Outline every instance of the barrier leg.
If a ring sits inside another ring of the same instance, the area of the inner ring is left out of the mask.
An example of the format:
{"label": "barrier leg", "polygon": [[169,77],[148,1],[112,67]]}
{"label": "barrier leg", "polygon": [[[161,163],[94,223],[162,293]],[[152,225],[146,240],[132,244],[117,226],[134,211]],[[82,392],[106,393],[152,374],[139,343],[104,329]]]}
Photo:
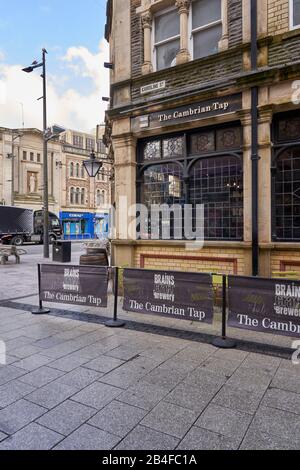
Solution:
{"label": "barrier leg", "polygon": [[227,322],[227,314],[226,316],[227,310],[227,278],[224,274],[223,278],[222,287],[223,294],[222,295],[222,336],[216,338],[212,341],[212,345],[222,349],[232,349],[236,347],[236,343],[234,340],[227,338],[226,326]]}
{"label": "barrier leg", "polygon": [[39,299],[39,308],[32,311],[31,313],[34,315],[38,315],[49,314],[50,312],[50,310],[45,308],[43,308],[43,306],[41,298],[41,267],[39,263],[38,268],[38,281]]}
{"label": "barrier leg", "polygon": [[119,270],[116,266],[115,271],[114,284],[115,288],[114,297],[114,315],[113,320],[107,321],[104,325],[111,328],[118,328],[123,327],[125,326],[125,322],[120,320],[118,320],[118,295],[119,275]]}

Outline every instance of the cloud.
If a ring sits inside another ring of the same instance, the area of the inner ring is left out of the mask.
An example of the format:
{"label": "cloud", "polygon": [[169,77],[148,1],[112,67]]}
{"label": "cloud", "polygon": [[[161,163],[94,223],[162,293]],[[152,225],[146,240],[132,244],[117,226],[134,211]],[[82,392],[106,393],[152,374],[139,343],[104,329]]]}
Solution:
{"label": "cloud", "polygon": [[[89,131],[104,120],[105,105],[100,98],[108,94],[109,84],[109,74],[103,67],[103,62],[108,60],[108,46],[104,39],[99,43],[99,50],[94,54],[82,46],[69,48],[61,60],[65,71],[60,75],[48,75],[48,123],[58,123],[68,128],[85,131]],[[42,94],[42,83],[38,73],[26,74],[21,71],[22,65],[10,65],[0,62],[0,127],[20,127],[22,122],[20,102],[24,104],[25,126],[42,128],[42,101],[36,101]],[[84,91],[75,88],[79,78],[87,80],[90,84]],[[62,82],[67,87],[60,93]]]}

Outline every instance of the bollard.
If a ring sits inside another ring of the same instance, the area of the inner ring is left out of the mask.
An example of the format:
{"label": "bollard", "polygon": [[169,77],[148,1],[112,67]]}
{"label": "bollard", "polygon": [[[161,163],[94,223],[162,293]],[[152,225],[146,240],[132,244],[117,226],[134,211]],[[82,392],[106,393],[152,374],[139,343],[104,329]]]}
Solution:
{"label": "bollard", "polygon": [[40,315],[49,314],[50,312],[50,310],[45,308],[43,308],[43,306],[41,298],[41,266],[42,265],[38,264],[38,282],[39,300],[39,308],[30,312],[34,315]]}
{"label": "bollard", "polygon": [[125,326],[125,322],[121,320],[118,320],[118,296],[119,276],[119,268],[115,267],[114,286],[115,287],[114,291],[114,315],[113,320],[108,320],[110,321],[105,322],[105,326],[112,328],[118,328],[123,327]]}
{"label": "bollard", "polygon": [[216,338],[212,341],[212,345],[222,349],[232,349],[236,347],[237,345],[235,341],[231,339],[227,338],[227,333],[226,329],[227,321],[227,276],[223,274],[222,285],[222,292],[223,290],[222,297],[222,336]]}

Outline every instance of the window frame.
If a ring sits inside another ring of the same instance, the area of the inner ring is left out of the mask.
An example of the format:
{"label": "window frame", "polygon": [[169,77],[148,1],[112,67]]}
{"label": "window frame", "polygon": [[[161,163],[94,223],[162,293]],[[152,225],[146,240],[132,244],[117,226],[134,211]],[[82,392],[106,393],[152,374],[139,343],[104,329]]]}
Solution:
{"label": "window frame", "polygon": [[[233,157],[240,160],[241,164],[241,175],[243,188],[242,197],[243,202],[242,205],[243,215],[241,216],[243,225],[242,236],[235,238],[205,238],[206,241],[235,242],[240,242],[244,241],[245,235],[245,182],[243,148],[243,129],[239,121],[236,120],[215,126],[205,126],[193,129],[186,132],[167,133],[155,136],[138,140],[137,153],[136,193],[136,199],[138,204],[142,202],[143,198],[142,194],[143,186],[144,172],[153,166],[174,163],[183,169],[183,177],[184,181],[183,190],[183,198],[186,204],[190,203],[192,183],[191,182],[193,167],[200,160],[205,160],[223,157]],[[239,127],[241,134],[241,140],[239,146],[226,149],[218,150],[217,145],[217,141],[215,138],[215,150],[196,154],[192,154],[190,148],[191,139],[192,135],[202,131],[205,132],[214,131],[216,136],[219,130],[232,128],[233,127]],[[147,160],[143,159],[143,150],[146,143],[158,140],[171,139],[181,136],[184,138],[183,154],[180,156],[163,158],[162,150],[160,159],[151,159]],[[161,237],[159,241],[164,241]]]}
{"label": "window frame", "polygon": [[[158,12],[153,16],[152,25],[151,40],[153,48],[152,53],[152,61],[153,69],[154,71],[158,71],[165,70],[169,68],[172,68],[174,66],[164,68],[163,69],[159,69],[157,65],[157,47],[179,39],[180,42],[181,37],[180,30],[178,35],[176,35],[164,40],[157,43],[155,42],[156,26],[156,18],[172,11],[178,11],[177,7],[175,5],[170,7],[169,7],[162,10]],[[178,15],[179,17],[179,12]],[[176,64],[173,65],[175,66]]]}
{"label": "window frame", "polygon": [[[279,113],[274,115],[271,129],[272,141],[272,152],[271,175],[271,238],[273,242],[284,243],[300,243],[300,238],[293,238],[280,237],[278,236],[277,217],[277,209],[276,198],[277,194],[276,189],[277,178],[278,162],[279,158],[287,151],[292,151],[300,148],[300,139],[296,138],[294,139],[284,140],[280,139],[279,130],[279,124],[282,119],[287,119],[290,117],[300,117],[299,109],[297,114],[297,111]],[[291,227],[292,233],[294,230],[294,226]]]}
{"label": "window frame", "polygon": [[[197,28],[193,30],[193,22],[192,24],[193,16],[193,8],[194,2],[197,0],[192,0],[191,4],[188,18],[189,50],[191,58],[191,60],[199,60],[207,58],[205,57],[209,57],[214,54],[210,54],[209,56],[202,57],[197,59],[194,59],[194,34],[198,33],[199,32],[207,30],[215,26],[220,25],[222,26],[222,31],[223,29],[222,4],[222,0],[221,1],[221,13],[220,20],[215,21],[207,24],[203,26]],[[219,46],[218,48],[218,53],[219,51]]]}
{"label": "window frame", "polygon": [[293,21],[294,17],[294,0],[289,0],[289,29],[292,30],[299,29],[300,27],[300,23],[296,25],[295,26]]}

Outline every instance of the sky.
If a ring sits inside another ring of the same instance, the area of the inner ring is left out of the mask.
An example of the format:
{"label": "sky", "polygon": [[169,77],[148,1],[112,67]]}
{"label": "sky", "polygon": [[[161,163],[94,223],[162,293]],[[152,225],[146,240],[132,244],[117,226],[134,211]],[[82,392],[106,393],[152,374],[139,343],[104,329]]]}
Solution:
{"label": "sky", "polygon": [[56,123],[71,129],[89,132],[104,120],[104,114],[107,104],[102,101],[102,96],[109,96],[109,71],[103,67],[103,63],[108,60],[108,45],[104,38],[106,0],[0,0],[0,127],[21,128],[24,114],[25,127],[42,127],[42,101],[37,101],[42,95],[42,81],[39,68],[30,74],[26,74],[20,69],[31,64],[33,60],[40,60],[43,46],[48,50],[47,61],[48,124]]}

